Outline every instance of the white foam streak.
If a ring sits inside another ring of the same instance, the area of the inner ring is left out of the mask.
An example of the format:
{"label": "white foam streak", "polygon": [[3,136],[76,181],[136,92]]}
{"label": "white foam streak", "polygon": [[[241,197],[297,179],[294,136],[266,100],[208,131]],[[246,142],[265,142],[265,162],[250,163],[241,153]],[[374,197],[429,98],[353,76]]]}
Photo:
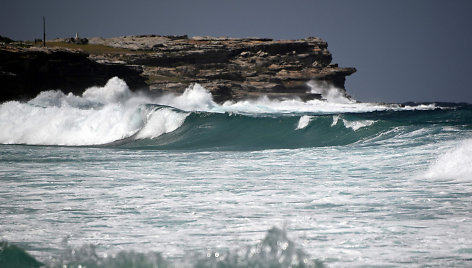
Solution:
{"label": "white foam streak", "polygon": [[312,119],[312,116],[303,115],[305,116],[301,116],[300,118],[297,126],[296,129],[297,130],[303,129],[307,127]]}
{"label": "white foam streak", "polygon": [[350,121],[343,119],[343,124],[344,124],[346,128],[350,128],[355,131],[359,130],[361,128],[369,126],[375,123],[375,121],[371,120],[364,120],[354,121]]}
{"label": "white foam streak", "polygon": [[432,164],[426,173],[424,177],[431,179],[453,179],[462,181],[463,180],[468,182],[472,181],[472,138],[464,141],[457,146],[451,150],[447,151],[438,157],[436,161]]}
{"label": "white foam streak", "polygon": [[334,116],[333,117],[333,121],[331,125],[331,127],[332,127],[336,126],[340,118],[340,115],[336,115]]}
{"label": "white foam streak", "polygon": [[389,105],[374,103],[360,103],[356,102],[346,103],[334,103],[322,100],[312,100],[305,102],[298,99],[273,100],[264,96],[257,99],[249,100],[244,100],[236,102],[227,102],[220,106],[217,105],[206,111],[213,112],[230,112],[237,113],[260,114],[283,113],[305,113],[322,114],[345,113],[359,113],[390,110],[394,111],[405,110],[428,110],[437,108],[434,104],[422,106],[407,106],[403,107],[399,105]]}
{"label": "white foam streak", "polygon": [[[355,131],[359,130],[361,128],[373,125],[376,121],[372,120],[363,120],[353,121],[349,121],[345,119],[342,119],[343,124],[346,128],[350,128]],[[333,117],[333,121],[331,125],[331,127],[333,127],[337,125],[341,117],[340,115],[334,115]]]}

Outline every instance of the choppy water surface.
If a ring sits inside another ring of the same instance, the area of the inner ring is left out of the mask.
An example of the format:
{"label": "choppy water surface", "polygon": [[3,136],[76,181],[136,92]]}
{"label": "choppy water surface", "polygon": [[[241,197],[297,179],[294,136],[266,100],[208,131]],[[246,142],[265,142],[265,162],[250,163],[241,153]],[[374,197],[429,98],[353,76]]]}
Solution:
{"label": "choppy water surface", "polygon": [[307,266],[347,267],[365,265],[403,267],[409,266],[464,267],[472,265],[472,110],[470,105],[447,104],[400,106],[355,103],[347,101],[340,103],[260,100],[216,105],[203,89],[193,88],[181,96],[165,96],[154,100],[129,92],[121,81],[115,79],[103,88],[94,88],[80,97],[49,91],[27,103],[11,102],[0,105],[0,117],[0,238],[27,251],[37,260],[49,266],[125,267],[132,262],[138,265],[201,267],[232,266],[286,267],[290,265]]}

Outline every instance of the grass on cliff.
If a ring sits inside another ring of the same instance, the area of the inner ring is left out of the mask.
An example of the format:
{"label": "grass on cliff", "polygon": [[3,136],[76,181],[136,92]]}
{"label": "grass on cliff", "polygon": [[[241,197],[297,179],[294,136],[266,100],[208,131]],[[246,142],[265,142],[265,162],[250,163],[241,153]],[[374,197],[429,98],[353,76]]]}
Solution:
{"label": "grass on cliff", "polygon": [[146,82],[149,83],[163,82],[180,83],[189,83],[188,81],[183,78],[179,76],[172,76],[154,75],[148,75],[148,78]]}
{"label": "grass on cliff", "polygon": [[61,42],[46,42],[46,46],[49,47],[58,47],[71,49],[80,50],[84,51],[86,53],[95,55],[106,54],[140,54],[147,53],[144,51],[136,51],[123,48],[119,48],[102,45],[96,44],[84,44],[86,45]]}

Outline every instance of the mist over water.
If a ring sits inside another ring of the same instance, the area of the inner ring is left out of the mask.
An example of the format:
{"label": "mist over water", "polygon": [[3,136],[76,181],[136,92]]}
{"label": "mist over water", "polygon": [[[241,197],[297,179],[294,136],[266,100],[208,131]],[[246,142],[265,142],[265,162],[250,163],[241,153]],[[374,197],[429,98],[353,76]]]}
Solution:
{"label": "mist over water", "polygon": [[207,90],[198,84],[190,86],[182,95],[167,94],[157,97],[131,91],[120,78],[112,78],[105,86],[89,88],[80,96],[47,90],[28,102],[11,101],[0,104],[0,239],[9,242],[1,244],[0,262],[18,253],[25,262],[31,258],[50,267],[193,267],[346,267],[369,266],[408,267],[469,267],[472,261],[472,106],[465,104],[388,105],[356,102],[339,90],[325,85],[311,84],[311,92],[322,94],[324,100],[303,101],[296,99],[271,100],[264,97],[236,102],[215,103]]}

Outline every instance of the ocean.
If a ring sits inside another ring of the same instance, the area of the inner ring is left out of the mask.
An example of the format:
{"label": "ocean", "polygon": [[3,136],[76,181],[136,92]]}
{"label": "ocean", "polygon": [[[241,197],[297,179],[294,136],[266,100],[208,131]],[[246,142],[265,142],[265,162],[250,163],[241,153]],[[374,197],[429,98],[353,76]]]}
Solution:
{"label": "ocean", "polygon": [[453,103],[395,104],[363,103],[348,99],[334,89],[321,91],[326,100],[274,100],[266,98],[217,104],[207,90],[196,83],[180,95],[149,96],[143,93],[131,92],[124,81],[114,77],[103,87],[91,87],[80,97],[57,90],[46,91],[29,101],[0,103],[0,241],[0,267],[393,267],[472,267],[472,105]]}

